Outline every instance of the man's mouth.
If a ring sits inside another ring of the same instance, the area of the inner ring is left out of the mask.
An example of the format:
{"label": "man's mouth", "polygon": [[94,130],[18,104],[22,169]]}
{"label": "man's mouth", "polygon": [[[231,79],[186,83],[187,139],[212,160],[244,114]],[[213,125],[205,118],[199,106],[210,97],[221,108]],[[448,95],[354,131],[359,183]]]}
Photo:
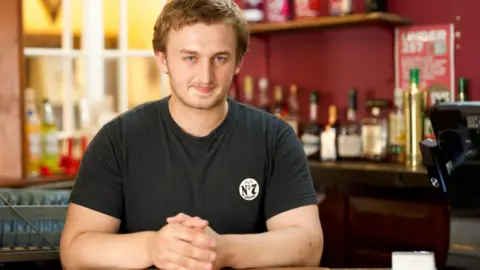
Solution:
{"label": "man's mouth", "polygon": [[214,89],[214,87],[212,86],[196,86],[194,87],[198,92],[203,93],[209,93],[213,91]]}

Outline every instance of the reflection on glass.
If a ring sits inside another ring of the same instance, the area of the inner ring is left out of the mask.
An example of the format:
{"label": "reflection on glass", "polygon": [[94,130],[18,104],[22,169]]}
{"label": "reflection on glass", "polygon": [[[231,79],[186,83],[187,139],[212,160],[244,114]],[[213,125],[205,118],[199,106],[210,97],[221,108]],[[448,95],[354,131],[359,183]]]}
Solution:
{"label": "reflection on glass", "polygon": [[[62,1],[25,0],[23,0],[22,10],[23,14],[24,42],[25,47],[46,48],[62,48],[62,33],[64,25],[63,20]],[[71,18],[73,37],[73,47],[77,49],[81,48],[81,42],[83,19],[83,4],[84,0],[70,0],[72,9]]]}
{"label": "reflection on glass", "polygon": [[131,108],[146,102],[159,99],[163,97],[162,91],[161,74],[156,64],[155,58],[151,57],[147,58],[139,57],[130,57],[127,62],[128,64],[128,82],[127,86],[128,92],[128,102],[129,108]]}
{"label": "reflection on glass", "polygon": [[168,76],[162,76],[156,64],[155,58],[151,57],[129,57],[127,60],[127,78],[119,78],[118,67],[118,59],[107,59],[105,63],[105,88],[104,88],[107,104],[104,106],[112,107],[114,112],[119,112],[120,94],[120,83],[126,83],[127,92],[128,108],[132,108],[149,101],[160,99],[170,94],[170,85],[168,81]]}
{"label": "reflection on glass", "polygon": [[[70,82],[66,81],[70,78],[65,76],[63,60],[65,60],[61,57],[40,56],[36,57],[26,57],[26,86],[31,89],[34,102],[38,107],[44,100],[48,100],[52,107],[54,120],[58,129],[63,130],[65,126],[64,124],[63,113],[65,89]],[[79,101],[85,96],[84,85],[84,79],[82,65],[82,59],[78,58],[73,60],[73,84],[72,95],[75,112],[79,111]],[[73,125],[76,129],[80,127],[80,117],[77,112]]]}
{"label": "reflection on glass", "polygon": [[[105,49],[118,49],[118,42],[120,23],[120,0],[103,0],[103,21],[104,25],[105,45]],[[136,2],[141,2],[140,0]]]}
{"label": "reflection on glass", "polygon": [[127,8],[128,12],[128,48],[131,49],[149,50],[153,47],[151,42],[153,33],[152,30],[155,24],[157,18],[166,2],[166,0],[127,0],[128,6]]}

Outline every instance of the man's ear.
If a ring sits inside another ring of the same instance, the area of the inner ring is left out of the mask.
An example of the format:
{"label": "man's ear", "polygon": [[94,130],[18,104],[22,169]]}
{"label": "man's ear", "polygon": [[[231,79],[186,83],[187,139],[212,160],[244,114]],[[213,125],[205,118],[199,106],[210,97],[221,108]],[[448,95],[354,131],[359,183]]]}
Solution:
{"label": "man's ear", "polygon": [[236,65],[235,69],[234,73],[235,71],[235,75],[237,75],[239,73],[243,63],[243,59],[244,58],[240,59]]}
{"label": "man's ear", "polygon": [[163,73],[168,74],[169,72],[167,62],[166,54],[163,52],[156,52],[155,55],[157,65],[161,73]]}

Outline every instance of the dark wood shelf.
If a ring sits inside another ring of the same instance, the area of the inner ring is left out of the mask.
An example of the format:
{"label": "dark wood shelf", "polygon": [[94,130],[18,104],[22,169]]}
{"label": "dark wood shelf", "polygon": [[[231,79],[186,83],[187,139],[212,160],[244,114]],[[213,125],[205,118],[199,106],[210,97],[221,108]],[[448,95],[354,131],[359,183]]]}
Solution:
{"label": "dark wood shelf", "polygon": [[314,161],[309,163],[311,167],[315,167],[327,169],[358,171],[383,172],[392,173],[404,173],[419,174],[426,175],[426,169],[422,166],[415,168],[410,168],[402,164],[388,163],[361,162],[316,162]]}
{"label": "dark wood shelf", "polygon": [[401,164],[385,163],[363,162],[327,162],[309,161],[312,177],[317,188],[333,185],[340,186],[352,186],[356,185],[399,188],[434,188],[431,184],[426,171],[423,167],[413,168],[409,168]]}
{"label": "dark wood shelf", "polygon": [[40,249],[36,250],[22,249],[20,250],[0,250],[0,262],[4,263],[9,262],[21,262],[34,261],[59,260],[59,251],[51,249],[45,249],[47,250]]}
{"label": "dark wood shelf", "polygon": [[406,25],[411,24],[411,20],[392,13],[374,12],[376,13],[369,13],[355,14],[343,16],[327,16],[314,19],[297,20],[280,23],[268,23],[250,24],[250,32],[253,34],[267,33],[315,28],[323,28],[339,26],[356,25],[374,22],[381,22],[393,25]]}
{"label": "dark wood shelf", "polygon": [[4,178],[0,178],[0,187],[15,188],[36,186],[41,186],[49,184],[60,183],[71,182],[75,179],[75,175],[52,175],[54,176],[38,177],[33,177],[24,179]]}

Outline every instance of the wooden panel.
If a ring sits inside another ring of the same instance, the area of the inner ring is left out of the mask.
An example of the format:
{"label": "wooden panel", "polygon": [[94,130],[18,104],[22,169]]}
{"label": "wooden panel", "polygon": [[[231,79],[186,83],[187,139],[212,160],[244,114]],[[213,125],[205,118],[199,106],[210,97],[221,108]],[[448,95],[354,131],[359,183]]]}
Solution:
{"label": "wooden panel", "polygon": [[346,198],[333,187],[327,187],[324,194],[320,194],[319,199],[319,211],[322,228],[324,235],[324,249],[321,262],[321,266],[326,266],[334,268],[337,267],[343,267],[346,254],[346,236],[347,224],[345,221],[347,220],[346,209]]}
{"label": "wooden panel", "polygon": [[13,178],[21,179],[23,175],[23,157],[22,152],[24,139],[23,124],[22,126],[24,116],[23,111],[23,71],[22,56],[23,52],[22,39],[21,0],[0,0],[0,41],[0,136],[0,177]]}
{"label": "wooden panel", "polygon": [[349,197],[348,224],[348,257],[349,267],[388,267],[391,262],[391,251],[435,251],[437,265],[441,266],[445,264],[449,243],[449,217],[445,206],[420,202],[411,202],[361,197]]}
{"label": "wooden panel", "polygon": [[410,169],[401,164],[381,163],[357,162],[324,162],[310,161],[310,168],[313,180],[317,189],[321,189],[324,186],[332,185],[348,187],[354,184],[359,185],[391,187],[395,188],[399,187],[406,188],[417,188],[417,187],[434,189],[424,169]]}

